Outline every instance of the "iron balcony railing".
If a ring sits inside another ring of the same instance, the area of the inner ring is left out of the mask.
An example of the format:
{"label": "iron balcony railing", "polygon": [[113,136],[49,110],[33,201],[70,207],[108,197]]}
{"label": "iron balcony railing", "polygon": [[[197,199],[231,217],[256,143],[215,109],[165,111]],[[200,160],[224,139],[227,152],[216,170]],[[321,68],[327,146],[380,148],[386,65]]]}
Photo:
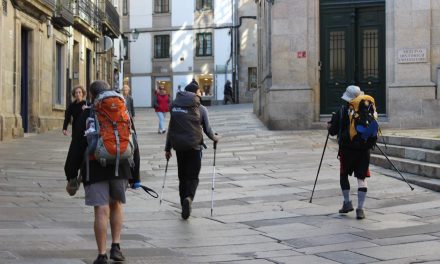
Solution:
{"label": "iron balcony railing", "polygon": [[112,3],[108,0],[99,0],[100,17],[102,21],[103,24],[106,24],[109,30],[113,32],[111,32],[116,38],[120,33],[120,18],[118,13],[116,9]]}
{"label": "iron balcony railing", "polygon": [[57,0],[56,2],[56,6],[52,20],[53,20],[54,24],[64,27],[70,26],[74,24],[73,8],[73,4],[71,0]]}
{"label": "iron balcony railing", "polygon": [[87,24],[94,28],[96,31],[100,31],[101,27],[101,22],[99,14],[99,10],[97,6],[90,0],[76,0],[74,4],[74,16],[78,17],[82,20]]}

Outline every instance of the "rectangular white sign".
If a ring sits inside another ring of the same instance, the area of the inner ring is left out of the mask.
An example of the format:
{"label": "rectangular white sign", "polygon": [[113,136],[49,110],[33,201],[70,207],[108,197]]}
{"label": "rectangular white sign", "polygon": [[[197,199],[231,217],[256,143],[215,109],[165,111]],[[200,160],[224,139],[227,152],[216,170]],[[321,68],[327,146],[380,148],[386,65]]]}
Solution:
{"label": "rectangular white sign", "polygon": [[402,49],[398,49],[398,63],[423,63],[427,62],[427,49],[423,48],[406,48]]}

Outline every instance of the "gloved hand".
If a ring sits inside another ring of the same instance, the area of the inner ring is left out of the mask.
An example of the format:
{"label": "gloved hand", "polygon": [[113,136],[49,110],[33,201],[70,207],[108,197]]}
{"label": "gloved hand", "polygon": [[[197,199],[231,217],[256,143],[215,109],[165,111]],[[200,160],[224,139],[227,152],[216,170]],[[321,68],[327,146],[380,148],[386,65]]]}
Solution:
{"label": "gloved hand", "polygon": [[141,187],[141,183],[139,182],[135,182],[131,184],[131,188],[133,189],[137,189]]}

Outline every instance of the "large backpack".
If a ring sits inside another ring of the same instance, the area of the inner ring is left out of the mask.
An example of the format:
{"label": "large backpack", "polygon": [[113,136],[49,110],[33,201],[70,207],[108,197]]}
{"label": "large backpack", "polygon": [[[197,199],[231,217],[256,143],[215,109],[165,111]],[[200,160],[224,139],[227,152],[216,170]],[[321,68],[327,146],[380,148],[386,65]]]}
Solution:
{"label": "large backpack", "polygon": [[200,104],[200,99],[196,94],[189,92],[178,92],[175,99],[172,104],[170,111],[169,135],[170,142],[172,147],[175,151],[186,151],[194,149],[198,149],[203,142],[203,138],[199,108]]}
{"label": "large backpack", "polygon": [[374,98],[368,95],[361,95],[349,102],[348,114],[350,123],[349,126],[349,133],[350,141],[360,144],[360,148],[372,148],[376,144],[378,135],[379,127],[377,120],[378,115],[376,111],[375,101]]}
{"label": "large backpack", "polygon": [[[103,168],[108,164],[115,164],[115,176],[119,176],[118,171],[120,162],[126,160],[132,165],[135,145],[130,116],[127,110],[124,97],[120,94],[114,91],[106,91],[99,94],[95,99],[91,111],[91,118],[92,122],[88,126],[89,130],[93,124],[96,131],[86,132],[89,145],[87,149],[87,154],[86,163],[90,160],[98,160]],[[87,166],[87,180],[89,180],[88,171],[88,163]]]}

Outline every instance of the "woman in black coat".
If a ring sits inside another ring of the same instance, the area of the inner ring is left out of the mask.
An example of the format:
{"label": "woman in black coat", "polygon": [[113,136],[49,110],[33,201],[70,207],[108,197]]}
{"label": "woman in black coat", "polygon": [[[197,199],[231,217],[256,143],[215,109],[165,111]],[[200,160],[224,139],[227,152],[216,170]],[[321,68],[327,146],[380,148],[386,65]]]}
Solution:
{"label": "woman in black coat", "polygon": [[78,120],[82,113],[83,109],[86,104],[85,98],[86,92],[84,88],[80,85],[74,87],[72,91],[72,95],[75,99],[68,107],[65,113],[65,116],[62,133],[67,137],[68,133],[67,129],[70,122],[72,125],[72,138],[68,153],[66,160],[64,169],[68,182],[66,187],[66,191],[72,196],[75,194],[79,187],[79,182],[81,182],[77,180],[77,174],[70,181],[69,178],[72,155],[72,146],[77,143],[74,139],[75,137],[75,133]]}

